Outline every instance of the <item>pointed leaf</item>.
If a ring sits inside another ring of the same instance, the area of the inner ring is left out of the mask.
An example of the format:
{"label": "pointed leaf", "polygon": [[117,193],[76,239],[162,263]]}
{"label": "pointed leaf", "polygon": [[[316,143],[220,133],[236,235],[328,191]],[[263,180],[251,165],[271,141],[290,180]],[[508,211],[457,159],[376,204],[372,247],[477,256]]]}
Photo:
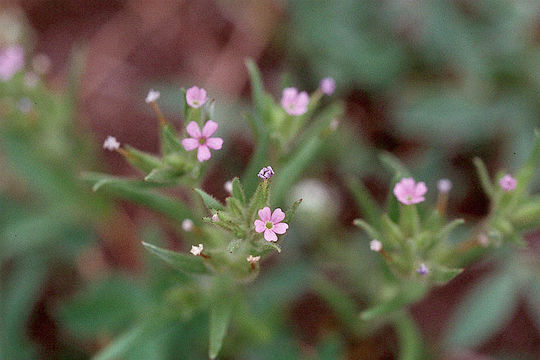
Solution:
{"label": "pointed leaf", "polygon": [[285,212],[286,216],[283,222],[290,223],[294,217],[298,208],[302,201],[302,199],[298,199],[300,200],[295,201],[287,211]]}
{"label": "pointed leaf", "polygon": [[480,183],[484,191],[489,198],[493,198],[495,192],[494,187],[491,181],[486,167],[484,163],[480,158],[476,157],[473,161],[477,171],[479,177]]}
{"label": "pointed leaf", "polygon": [[347,186],[353,195],[361,211],[364,218],[370,223],[377,227],[380,222],[380,210],[376,202],[373,198],[369,192],[365,187],[362,181],[358,181],[354,179],[350,179],[347,182]]}
{"label": "pointed leaf", "polygon": [[[126,145],[124,148],[125,153],[125,157],[132,166],[146,174],[150,172],[153,169],[161,166],[161,162],[159,158],[147,153],[136,149],[130,146]],[[124,154],[124,152],[121,153]]]}
{"label": "pointed leaf", "polygon": [[198,274],[208,274],[210,273],[208,269],[205,265],[202,257],[198,256],[183,254],[161,248],[154,245],[142,242],[146,249],[166,262],[176,268],[187,273]]}
{"label": "pointed leaf", "polygon": [[233,189],[232,193],[233,197],[239,200],[244,204],[246,203],[246,198],[243,187],[238,177],[235,177],[232,182],[232,189]]}
{"label": "pointed leaf", "polygon": [[222,204],[212,196],[208,194],[202,190],[198,188],[193,189],[200,195],[205,205],[208,209],[220,210],[224,210],[224,208]]}

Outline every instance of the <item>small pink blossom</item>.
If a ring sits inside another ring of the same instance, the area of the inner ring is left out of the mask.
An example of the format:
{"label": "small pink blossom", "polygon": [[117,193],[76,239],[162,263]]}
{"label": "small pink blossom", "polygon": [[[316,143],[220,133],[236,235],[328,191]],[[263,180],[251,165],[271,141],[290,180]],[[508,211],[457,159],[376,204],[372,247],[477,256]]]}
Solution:
{"label": "small pink blossom", "polygon": [[419,203],[425,200],[424,196],[427,192],[427,188],[424,182],[420,182],[416,183],[413,178],[404,178],[396,184],[393,190],[394,194],[399,201],[405,205],[409,205]]}
{"label": "small pink blossom", "polygon": [[309,98],[308,94],[304,91],[299,93],[297,89],[292,87],[290,88],[285,88],[282,95],[281,104],[284,110],[289,114],[295,116],[302,115],[306,113],[309,102]]}
{"label": "small pink blossom", "polygon": [[501,178],[499,182],[499,183],[501,187],[504,191],[511,191],[515,189],[517,184],[517,180],[510,175],[511,174],[507,174]]}
{"label": "small pink blossom", "polygon": [[212,120],[208,120],[201,131],[197,123],[192,121],[186,126],[187,133],[192,137],[182,140],[182,144],[186,151],[191,151],[198,148],[197,157],[200,163],[201,162],[208,160],[212,157],[209,149],[218,150],[222,149],[223,139],[216,137],[210,137],[218,130],[218,124]]}
{"label": "small pink blossom", "polygon": [[336,84],[333,78],[329,77],[325,77],[327,78],[322,79],[320,83],[320,88],[323,93],[328,96],[332,95],[334,92],[336,88]]}
{"label": "small pink blossom", "polygon": [[24,52],[22,46],[10,46],[0,51],[0,81],[7,81],[11,79],[15,74],[23,68],[24,64]]}
{"label": "small pink blossom", "polygon": [[198,108],[205,104],[208,100],[207,93],[205,89],[197,87],[198,86],[193,86],[186,91],[186,100],[189,106],[193,107],[194,108]]}
{"label": "small pink blossom", "polygon": [[285,213],[279,208],[275,209],[273,213],[271,213],[271,209],[269,207],[265,207],[258,211],[259,219],[255,220],[254,224],[255,226],[255,230],[258,234],[264,232],[264,236],[265,240],[274,242],[278,240],[276,233],[277,234],[284,234],[288,228],[288,224],[282,222],[285,217]]}

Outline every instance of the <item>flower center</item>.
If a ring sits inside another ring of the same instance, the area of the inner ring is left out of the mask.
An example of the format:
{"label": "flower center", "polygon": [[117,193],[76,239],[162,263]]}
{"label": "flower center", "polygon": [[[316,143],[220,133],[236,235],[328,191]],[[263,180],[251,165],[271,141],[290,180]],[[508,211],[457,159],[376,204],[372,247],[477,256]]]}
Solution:
{"label": "flower center", "polygon": [[199,140],[199,144],[202,145],[204,145],[206,142],[206,137],[201,137]]}
{"label": "flower center", "polygon": [[272,229],[274,224],[270,221],[267,221],[265,225],[267,229]]}

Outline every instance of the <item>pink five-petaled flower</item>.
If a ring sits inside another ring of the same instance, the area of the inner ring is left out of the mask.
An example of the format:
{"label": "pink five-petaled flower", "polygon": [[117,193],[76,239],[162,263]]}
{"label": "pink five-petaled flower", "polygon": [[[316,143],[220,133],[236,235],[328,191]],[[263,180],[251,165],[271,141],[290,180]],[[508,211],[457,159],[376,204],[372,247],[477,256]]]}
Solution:
{"label": "pink five-petaled flower", "polygon": [[11,79],[24,65],[24,52],[22,46],[10,46],[0,51],[0,81],[7,81]]}
{"label": "pink five-petaled flower", "polygon": [[206,103],[208,99],[206,90],[202,88],[196,87],[198,86],[193,86],[186,91],[186,100],[189,106],[193,107],[194,108],[198,108],[205,104]]}
{"label": "pink five-petaled flower", "polygon": [[419,203],[425,200],[424,196],[427,192],[427,188],[424,182],[420,182],[416,183],[413,178],[404,178],[396,184],[393,190],[394,194],[399,201],[405,205],[409,205]]}
{"label": "pink five-petaled flower", "polygon": [[511,174],[507,174],[501,178],[499,182],[499,183],[501,187],[504,191],[511,191],[515,189],[517,184],[517,180],[510,175]]}
{"label": "pink five-petaled flower", "polygon": [[307,93],[303,91],[299,93],[297,89],[292,87],[290,88],[285,88],[282,95],[281,104],[284,110],[289,114],[295,116],[306,114],[309,101],[309,97]]}
{"label": "pink five-petaled flower", "polygon": [[182,144],[186,151],[191,151],[197,148],[197,157],[200,163],[201,162],[211,159],[210,149],[219,150],[222,148],[223,141],[221,138],[211,137],[218,129],[218,124],[210,119],[205,124],[201,132],[198,124],[192,121],[186,126],[187,133],[192,137],[182,140]]}
{"label": "pink five-petaled flower", "polygon": [[264,232],[264,236],[265,240],[274,242],[277,241],[277,234],[284,234],[288,228],[288,224],[282,222],[285,217],[285,213],[279,208],[275,209],[272,214],[269,207],[265,207],[258,211],[259,219],[255,220],[254,224],[255,226],[255,230],[258,234]]}

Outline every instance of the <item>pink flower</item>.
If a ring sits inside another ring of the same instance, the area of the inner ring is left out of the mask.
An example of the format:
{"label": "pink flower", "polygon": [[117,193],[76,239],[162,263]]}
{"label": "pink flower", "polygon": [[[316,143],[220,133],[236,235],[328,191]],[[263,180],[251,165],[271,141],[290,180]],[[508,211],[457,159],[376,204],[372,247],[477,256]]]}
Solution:
{"label": "pink flower", "polygon": [[0,51],[0,81],[7,81],[11,79],[24,65],[24,52],[22,47],[18,46],[10,46]]}
{"label": "pink flower", "polygon": [[194,108],[198,108],[205,104],[206,103],[208,99],[206,90],[202,88],[196,87],[198,86],[193,86],[186,91],[186,100],[189,106],[193,107]]}
{"label": "pink flower", "polygon": [[517,182],[515,178],[514,178],[509,174],[507,174],[501,178],[499,182],[499,183],[501,187],[504,191],[511,191],[515,189],[516,188]]}
{"label": "pink flower", "polygon": [[422,262],[417,270],[416,270],[418,274],[422,275],[423,276],[427,275],[429,272],[429,268],[423,263]]}
{"label": "pink flower", "polygon": [[330,77],[325,77],[327,78],[322,79],[320,83],[320,88],[323,93],[328,96],[332,95],[336,89],[336,85],[334,79]]}
{"label": "pink flower", "polygon": [[211,159],[211,154],[209,149],[217,150],[221,149],[223,142],[222,138],[210,137],[218,130],[218,124],[210,119],[205,124],[201,132],[198,124],[192,121],[188,124],[186,129],[191,138],[182,139],[182,144],[186,151],[191,151],[198,148],[197,157],[200,163],[201,162]]}
{"label": "pink flower", "polygon": [[281,222],[285,217],[285,213],[279,208],[275,209],[272,214],[269,207],[265,207],[258,211],[259,219],[255,220],[254,224],[255,226],[255,230],[258,234],[264,232],[264,236],[265,240],[274,242],[278,240],[276,233],[277,234],[284,234],[288,228],[288,224]]}
{"label": "pink flower", "polygon": [[283,108],[288,114],[296,116],[306,114],[309,101],[309,95],[304,91],[298,93],[298,90],[295,88],[285,88],[282,95],[281,104]]}
{"label": "pink flower", "polygon": [[397,199],[403,204],[408,205],[419,203],[425,200],[424,196],[427,192],[427,188],[424,182],[420,182],[416,183],[413,178],[404,178],[394,186],[393,191]]}

